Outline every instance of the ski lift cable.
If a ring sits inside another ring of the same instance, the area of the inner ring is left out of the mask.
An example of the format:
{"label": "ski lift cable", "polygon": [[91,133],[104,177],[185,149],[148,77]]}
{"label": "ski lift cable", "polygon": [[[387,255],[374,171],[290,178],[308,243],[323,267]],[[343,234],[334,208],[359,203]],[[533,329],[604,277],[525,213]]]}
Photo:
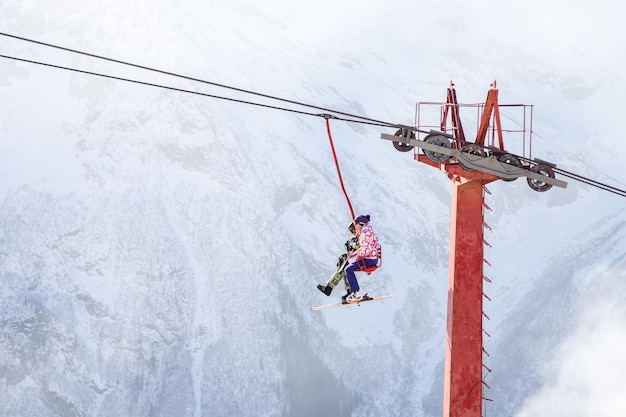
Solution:
{"label": "ski lift cable", "polygon": [[[581,177],[576,174],[559,169],[555,169],[555,171],[559,172],[568,177],[576,180],[578,176],[579,177],[595,183],[603,187],[610,188],[622,192],[622,190],[587,178]],[[619,184],[625,187],[625,184],[602,171],[590,165],[584,160],[580,158],[576,158],[580,163],[586,166],[590,169]],[[537,133],[533,130],[531,130],[531,135],[540,139],[550,147],[554,147],[562,153],[564,154],[568,152],[568,151],[561,147],[548,140],[541,135]],[[518,127],[523,128],[522,124],[511,116],[508,115],[504,112],[500,112],[501,115],[517,125]]]}
{"label": "ski lift cable", "polygon": [[626,198],[626,190],[619,189],[587,178],[563,170],[557,169],[553,169],[557,172],[564,176],[592,186],[600,189],[606,191],[619,195]]}
{"label": "ski lift cable", "polygon": [[[621,189],[583,176],[551,165],[551,169],[555,172],[572,179],[600,189],[602,190],[611,192],[618,195],[626,197],[626,190]],[[528,158],[522,157],[518,157],[519,160],[527,162],[529,164],[536,164],[541,162],[539,160],[535,160]]]}
{"label": "ski lift cable", "polygon": [[[95,76],[147,86],[196,95],[239,103],[246,104],[275,110],[279,110],[303,115],[328,118],[330,115],[326,113],[320,114],[254,102],[211,94],[153,83],[136,80],[100,73],[72,68],[21,58],[0,54],[0,58],[4,58],[37,65]],[[573,179],[612,193],[626,197],[626,191],[582,176],[559,169],[555,169],[564,175]],[[386,127],[400,127],[401,125],[383,122],[375,122],[331,116],[333,119],[347,122]],[[359,118],[361,116],[352,115],[350,116]]]}
{"label": "ski lift cable", "polygon": [[[350,117],[346,118],[332,116],[334,119],[347,122],[386,127],[407,127],[403,125],[376,120],[353,114],[333,110],[317,106],[255,92],[182,75],[129,63],[122,61],[75,50],[28,39],[0,32],[0,35],[35,43],[106,60],[160,73],[229,89],[302,106],[335,113]],[[202,96],[261,107],[295,113],[303,115],[327,118],[327,113],[319,114],[243,100],[174,87],[115,76],[72,68],[0,54],[0,58],[8,59],[90,75],[96,76],[174,91]],[[626,191],[582,176],[558,169],[557,171],[573,179],[615,194],[626,197]]]}
{"label": "ski lift cable", "polygon": [[11,38],[73,53],[103,60],[136,68],[201,83],[232,90],[244,93],[301,106],[323,111],[360,119],[382,125],[395,127],[395,125],[378,120],[352,114],[292,100],[227,85],[180,74],[120,60],[73,49],[36,40],[1,32],[0,35]]}
{"label": "ski lift cable", "polygon": [[[0,58],[8,59],[33,64],[90,75],[147,86],[196,95],[239,103],[252,105],[271,109],[285,111],[310,116],[324,117],[326,114],[319,114],[265,104],[227,97],[169,86],[158,84],[116,76],[78,69],[52,64],[16,57],[0,54]],[[350,119],[348,118],[334,117],[335,119],[343,121],[357,123],[380,126],[390,126],[387,124],[383,124]]]}
{"label": "ski lift cable", "polygon": [[[576,156],[576,160],[590,169],[602,175],[606,178],[608,178],[618,184],[625,186],[625,184],[602,171],[594,167],[589,164],[584,160]],[[538,134],[534,133],[532,135],[541,139],[550,146],[554,146],[564,154],[569,152],[556,145],[549,141],[545,138]],[[574,175],[578,174],[568,173]],[[563,171],[566,173],[568,171]],[[598,183],[604,185],[606,184]]]}

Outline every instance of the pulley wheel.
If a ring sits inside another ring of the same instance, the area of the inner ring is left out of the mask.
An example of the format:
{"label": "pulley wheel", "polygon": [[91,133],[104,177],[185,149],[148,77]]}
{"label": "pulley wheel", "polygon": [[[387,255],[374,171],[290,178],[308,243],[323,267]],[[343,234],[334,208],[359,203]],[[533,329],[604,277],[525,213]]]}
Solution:
{"label": "pulley wheel", "polygon": [[[483,147],[479,145],[474,143],[470,143],[463,146],[460,151],[466,153],[483,157],[486,156],[486,155],[485,151]],[[460,160],[459,159],[459,164],[466,170],[472,172],[477,170],[467,166]]]}
{"label": "pulley wheel", "polygon": [[[425,142],[430,144],[444,147],[451,148],[451,144],[448,138],[444,136],[440,135],[429,135],[425,138]],[[450,158],[450,156],[445,154],[427,150],[424,150],[425,155],[433,162],[438,163],[444,162]]]}
{"label": "pulley wheel", "polygon": [[[414,149],[414,146],[410,145],[406,143],[393,141],[393,145],[395,149],[401,152],[408,152]],[[407,129],[400,129],[393,135],[396,136],[403,137],[407,137],[405,130]],[[411,130],[409,137],[411,139],[415,139],[415,133]]]}
{"label": "pulley wheel", "polygon": [[[517,167],[521,167],[522,165],[518,157],[515,156],[507,153],[502,155],[498,157],[498,161],[510,165]],[[518,178],[508,178],[498,177],[503,181],[511,182],[516,180]]]}
{"label": "pulley wheel", "polygon": [[[539,192],[543,192],[549,190],[552,186],[552,185],[539,180],[531,179],[533,178],[528,177],[527,180],[529,186],[534,190]],[[546,165],[540,164],[531,167],[530,171],[543,175],[547,177],[554,178],[555,174],[551,167]]]}

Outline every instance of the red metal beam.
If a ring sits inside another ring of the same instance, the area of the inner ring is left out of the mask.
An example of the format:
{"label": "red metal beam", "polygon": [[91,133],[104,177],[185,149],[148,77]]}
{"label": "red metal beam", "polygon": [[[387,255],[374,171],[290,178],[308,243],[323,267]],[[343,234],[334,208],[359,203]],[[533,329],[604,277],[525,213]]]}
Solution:
{"label": "red metal beam", "polygon": [[451,165],[445,168],[453,182],[452,214],[450,249],[446,353],[444,383],[444,417],[480,417],[482,401],[482,351],[483,347],[482,334],[483,267],[483,205],[484,201],[483,186],[497,178],[487,174],[482,174],[484,178],[468,179],[459,175],[468,172],[459,167]]}
{"label": "red metal beam", "polygon": [[447,118],[449,113],[451,117],[453,136],[460,141],[454,142],[453,146],[460,145],[459,149],[465,144],[466,140],[460,117],[459,106],[457,99],[456,92],[454,85],[451,81],[447,91],[446,105],[443,106],[442,118],[440,126],[442,132],[447,132]]}
{"label": "red metal beam", "polygon": [[484,146],[486,137],[489,129],[491,120],[493,114],[494,127],[498,137],[498,143],[499,149],[504,150],[501,121],[500,117],[498,101],[498,91],[496,88],[496,82],[494,81],[487,95],[480,124],[477,133],[475,143]]}

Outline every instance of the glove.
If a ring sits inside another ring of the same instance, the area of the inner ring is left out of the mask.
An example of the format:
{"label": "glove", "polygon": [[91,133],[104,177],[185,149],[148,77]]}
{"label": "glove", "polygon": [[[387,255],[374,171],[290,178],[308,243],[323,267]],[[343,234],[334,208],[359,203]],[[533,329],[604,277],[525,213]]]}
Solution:
{"label": "glove", "polygon": [[349,239],[344,245],[346,249],[346,253],[350,254],[359,248],[358,238],[354,237],[350,239]]}
{"label": "glove", "polygon": [[337,267],[340,267],[347,259],[347,255],[345,254],[343,254],[338,258]]}

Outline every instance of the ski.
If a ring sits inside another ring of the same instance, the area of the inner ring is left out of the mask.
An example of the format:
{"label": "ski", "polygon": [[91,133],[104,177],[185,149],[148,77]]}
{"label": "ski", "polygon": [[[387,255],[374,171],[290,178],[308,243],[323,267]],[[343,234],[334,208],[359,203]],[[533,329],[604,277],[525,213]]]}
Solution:
{"label": "ski", "polygon": [[310,311],[317,311],[332,308],[345,306],[357,304],[358,305],[362,303],[371,301],[380,300],[391,298],[391,295],[372,297],[365,295],[363,299],[349,302],[345,303],[340,302],[340,303],[329,304],[320,306],[314,306],[310,307]]}

